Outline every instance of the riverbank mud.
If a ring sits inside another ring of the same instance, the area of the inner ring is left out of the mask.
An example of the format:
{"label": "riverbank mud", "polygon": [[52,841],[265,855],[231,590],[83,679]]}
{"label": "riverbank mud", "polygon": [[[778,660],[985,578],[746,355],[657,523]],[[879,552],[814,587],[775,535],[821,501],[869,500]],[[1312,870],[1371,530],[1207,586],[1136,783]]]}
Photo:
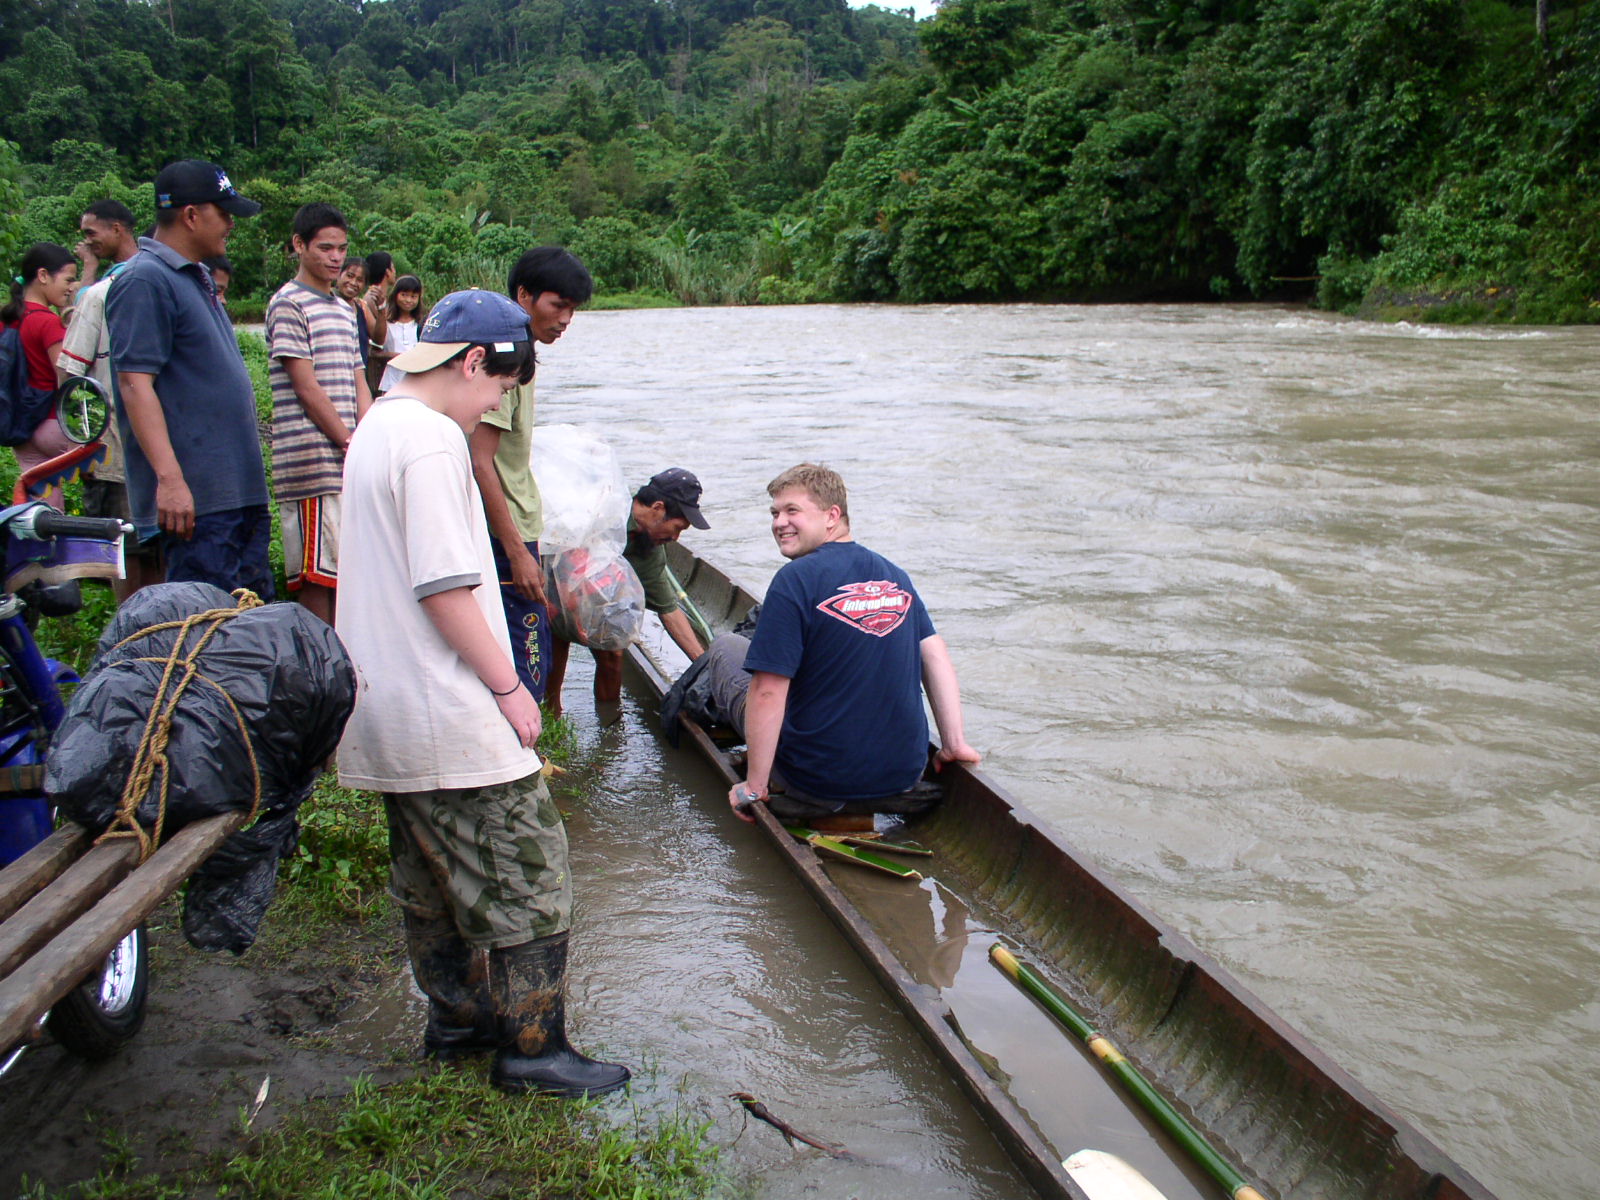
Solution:
{"label": "riverbank mud", "polygon": [[[132,1175],[155,1171],[163,1176],[224,1161],[247,1145],[250,1134],[271,1127],[286,1111],[310,1099],[344,1096],[362,1074],[387,1083],[411,1071],[419,1023],[391,1022],[381,1038],[371,1021],[359,1021],[359,1045],[344,1031],[393,986],[400,973],[398,925],[388,916],[363,925],[334,929],[316,944],[287,955],[273,952],[270,931],[264,945],[240,958],[204,955],[183,944],[175,905],[169,904],[151,922],[151,990],[145,1026],[129,1044],[105,1062],[84,1063],[47,1040],[36,1045],[0,1083],[0,1127],[5,1130],[6,1154],[0,1157],[0,1195],[14,1195],[39,1182],[57,1190],[93,1177],[102,1170]],[[247,1130],[244,1123],[265,1081],[268,1095]]]}

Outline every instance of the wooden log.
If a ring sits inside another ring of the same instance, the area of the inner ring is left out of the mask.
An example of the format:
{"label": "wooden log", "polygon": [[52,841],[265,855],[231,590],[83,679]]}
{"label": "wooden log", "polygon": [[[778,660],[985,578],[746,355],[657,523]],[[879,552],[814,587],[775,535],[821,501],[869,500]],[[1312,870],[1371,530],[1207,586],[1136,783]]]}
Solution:
{"label": "wooden log", "polygon": [[82,853],[88,842],[88,832],[74,822],[63,825],[47,838],[0,871],[0,922],[17,911]]}
{"label": "wooden log", "polygon": [[45,1013],[101,964],[118,942],[151,914],[224,840],[244,824],[249,813],[237,811],[197,821],[177,833],[149,859],[28,961],[27,968],[0,982],[0,1048],[9,1047],[26,1037]]}
{"label": "wooden log", "polygon": [[45,776],[45,768],[43,763],[36,763],[0,768],[0,794],[36,793],[42,790]]}
{"label": "wooden log", "polygon": [[138,863],[139,847],[133,839],[118,839],[90,849],[0,926],[0,979],[6,978],[31,956],[79,916],[89,910],[133,870]]}

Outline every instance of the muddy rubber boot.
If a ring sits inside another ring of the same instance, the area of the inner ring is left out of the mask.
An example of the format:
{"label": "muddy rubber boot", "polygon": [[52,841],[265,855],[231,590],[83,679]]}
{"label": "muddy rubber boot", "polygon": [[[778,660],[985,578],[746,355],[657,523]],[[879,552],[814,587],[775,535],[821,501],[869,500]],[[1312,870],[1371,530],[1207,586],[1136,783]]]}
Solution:
{"label": "muddy rubber boot", "polygon": [[429,1000],[429,1015],[423,1041],[424,1055],[445,1060],[497,1049],[500,1043],[488,989],[486,952],[475,952],[462,938],[452,919],[424,917],[408,911],[403,914],[408,953],[417,983]]}
{"label": "muddy rubber boot", "polygon": [[564,988],[569,937],[565,932],[514,947],[489,952],[490,989],[502,1039],[491,1073],[493,1085],[511,1093],[528,1091],[573,1097],[601,1095],[622,1087],[632,1075],[625,1066],[592,1060],[569,1046],[565,1030]]}

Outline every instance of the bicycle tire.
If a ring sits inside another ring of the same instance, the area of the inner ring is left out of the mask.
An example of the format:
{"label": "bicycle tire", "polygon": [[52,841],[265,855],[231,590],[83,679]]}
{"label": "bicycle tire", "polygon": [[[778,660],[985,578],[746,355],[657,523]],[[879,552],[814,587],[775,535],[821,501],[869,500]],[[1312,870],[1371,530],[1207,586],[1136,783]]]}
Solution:
{"label": "bicycle tire", "polygon": [[102,1059],[114,1053],[140,1030],[144,1020],[148,988],[147,934],[143,924],[127,935],[111,952],[99,970],[82,982],[50,1011],[46,1026],[57,1042],[74,1055],[88,1059]]}

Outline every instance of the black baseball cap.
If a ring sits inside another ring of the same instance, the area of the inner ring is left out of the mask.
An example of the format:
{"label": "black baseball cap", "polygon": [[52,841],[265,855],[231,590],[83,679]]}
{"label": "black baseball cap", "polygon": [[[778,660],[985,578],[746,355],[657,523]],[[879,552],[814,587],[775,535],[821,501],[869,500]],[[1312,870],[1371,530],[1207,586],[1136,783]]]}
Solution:
{"label": "black baseball cap", "polygon": [[235,216],[248,218],[261,212],[261,205],[240,195],[223,168],[216,164],[199,160],[180,160],[164,167],[154,181],[156,209],[174,209],[193,204],[213,203]]}
{"label": "black baseball cap", "polygon": [[694,527],[704,530],[710,528],[698,505],[702,490],[700,482],[694,474],[683,468],[670,468],[655,475],[649,481],[649,486],[677,507]]}

